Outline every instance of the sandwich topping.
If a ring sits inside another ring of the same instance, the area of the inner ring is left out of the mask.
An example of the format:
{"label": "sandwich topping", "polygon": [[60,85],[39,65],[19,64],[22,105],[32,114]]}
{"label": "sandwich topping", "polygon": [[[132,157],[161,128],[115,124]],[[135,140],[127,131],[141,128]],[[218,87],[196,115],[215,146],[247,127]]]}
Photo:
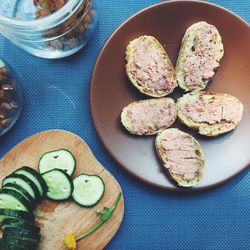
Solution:
{"label": "sandwich topping", "polygon": [[160,99],[155,100],[145,101],[132,104],[128,109],[126,114],[130,121],[131,125],[131,130],[136,134],[147,134],[150,132],[156,131],[162,128],[166,128],[172,125],[176,118],[177,114],[177,110],[176,105],[173,101],[171,102],[166,102]]}
{"label": "sandwich topping", "polygon": [[220,58],[219,59],[216,50],[216,46],[218,46],[216,39],[217,35],[218,37],[218,32],[216,28],[212,25],[206,24],[201,27],[196,33],[194,40],[194,44],[189,54],[187,55],[184,70],[184,76],[186,85],[188,86],[190,90],[195,89],[195,87],[204,81],[209,79],[213,77],[215,73],[215,69],[220,66],[219,62]]}
{"label": "sandwich topping", "polygon": [[173,75],[168,75],[169,70],[164,59],[164,55],[161,54],[161,51],[151,44],[148,40],[146,36],[138,38],[133,43],[134,48],[134,52],[132,55],[131,72],[136,78],[136,79],[141,86],[147,90],[149,89],[152,91],[166,91],[171,92],[175,87],[175,80]]}
{"label": "sandwich topping", "polygon": [[236,126],[240,121],[242,117],[242,113],[243,109],[241,104],[235,97],[235,101],[231,96],[225,95],[215,95],[211,93],[201,94],[196,96],[196,98],[188,98],[184,105],[179,105],[179,111],[188,118],[198,123],[206,123],[210,125],[213,125],[217,123],[226,122],[232,123]]}
{"label": "sandwich topping", "polygon": [[182,178],[186,180],[192,180],[196,177],[199,170],[202,166],[202,162],[199,157],[201,156],[197,154],[197,146],[195,142],[191,136],[179,130],[175,129],[166,130],[165,136],[162,140],[161,145],[161,150],[164,154],[166,158],[164,165],[170,172],[172,174],[178,175]]}

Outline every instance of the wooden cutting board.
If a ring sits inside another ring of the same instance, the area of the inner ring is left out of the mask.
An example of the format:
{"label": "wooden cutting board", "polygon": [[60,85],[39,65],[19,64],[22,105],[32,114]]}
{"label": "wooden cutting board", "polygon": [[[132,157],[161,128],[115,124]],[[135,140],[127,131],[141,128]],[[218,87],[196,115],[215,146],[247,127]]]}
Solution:
{"label": "wooden cutting board", "polygon": [[[60,130],[49,130],[34,135],[26,139],[11,150],[0,160],[0,180],[10,174],[16,169],[22,166],[29,166],[37,169],[38,162],[43,153],[53,150],[64,148],[70,150],[76,158],[76,167],[74,175],[75,176],[81,173],[93,174],[101,176],[105,183],[105,194],[99,203],[95,206],[91,208],[84,208],[79,206],[72,201],[66,202],[62,202],[42,201],[35,212],[37,222],[41,229],[41,241],[39,247],[40,250],[62,250],[66,249],[63,243],[66,233],[73,233],[78,236],[92,228],[99,220],[95,213],[96,209],[104,206],[111,207],[115,201],[121,188],[116,180],[97,160],[86,143],[78,136],[69,132]],[[77,249],[81,250],[86,249],[103,249],[113,237],[118,230],[122,221],[124,212],[124,201],[122,196],[117,208],[110,219],[100,228],[95,232],[78,242]]]}

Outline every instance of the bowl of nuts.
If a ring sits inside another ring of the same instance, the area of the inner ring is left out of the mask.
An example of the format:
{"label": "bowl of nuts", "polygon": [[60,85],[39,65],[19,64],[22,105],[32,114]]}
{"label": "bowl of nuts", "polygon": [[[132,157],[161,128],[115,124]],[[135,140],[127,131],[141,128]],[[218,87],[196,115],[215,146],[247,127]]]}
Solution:
{"label": "bowl of nuts", "polygon": [[15,123],[20,115],[22,109],[23,103],[23,98],[20,86],[19,87],[18,79],[16,75],[12,69],[6,65],[6,63],[1,60],[0,61],[0,136],[2,135],[10,129]]}

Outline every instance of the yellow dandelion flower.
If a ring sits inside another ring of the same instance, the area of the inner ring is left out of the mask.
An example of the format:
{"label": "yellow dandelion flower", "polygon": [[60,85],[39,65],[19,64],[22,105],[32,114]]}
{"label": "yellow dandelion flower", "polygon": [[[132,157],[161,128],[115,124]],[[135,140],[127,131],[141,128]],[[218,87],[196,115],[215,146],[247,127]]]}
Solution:
{"label": "yellow dandelion flower", "polygon": [[64,241],[65,244],[67,248],[71,250],[75,250],[76,248],[76,242],[84,238],[90,234],[94,232],[99,228],[111,217],[119,202],[122,195],[122,193],[120,192],[114,204],[111,208],[105,207],[101,210],[97,210],[96,213],[99,217],[100,215],[100,221],[91,229],[85,233],[77,237],[74,236],[74,234],[70,233],[67,235]]}
{"label": "yellow dandelion flower", "polygon": [[76,241],[75,236],[71,233],[67,235],[64,241],[65,244],[68,249],[72,249],[72,250],[76,249]]}

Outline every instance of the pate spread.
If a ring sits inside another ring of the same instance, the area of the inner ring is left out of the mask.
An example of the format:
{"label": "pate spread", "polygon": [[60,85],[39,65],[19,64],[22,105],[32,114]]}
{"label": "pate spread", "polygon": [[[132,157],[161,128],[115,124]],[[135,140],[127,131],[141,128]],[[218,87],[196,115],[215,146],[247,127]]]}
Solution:
{"label": "pate spread", "polygon": [[171,129],[165,132],[165,137],[161,143],[161,148],[166,156],[167,161],[163,165],[173,174],[180,175],[186,180],[191,180],[195,178],[201,166],[201,162],[197,155],[196,149],[197,147],[194,141],[189,135],[183,132],[176,129]]}
{"label": "pate spread", "polygon": [[213,26],[208,24],[201,27],[196,33],[192,49],[186,58],[184,70],[184,74],[185,82],[190,89],[194,88],[201,82],[209,79],[213,77],[215,73],[215,69],[219,66],[219,61],[216,50],[217,43],[215,41],[217,34],[217,29]]}
{"label": "pate spread", "polygon": [[164,59],[164,55],[160,55],[161,51],[154,46],[144,37],[140,38],[141,39],[136,39],[133,44],[134,50],[133,55],[132,53],[131,73],[135,76],[137,81],[143,88],[158,92],[159,91],[165,91],[172,92],[175,86],[175,80],[173,76],[169,76],[168,73],[169,70]]}
{"label": "pate spread", "polygon": [[209,125],[213,125],[224,121],[227,122],[232,123],[236,126],[241,119],[242,115],[242,108],[237,101],[225,95],[216,96],[216,97],[212,94],[206,94],[200,95],[193,99],[189,98],[183,105],[180,105],[180,112],[188,118],[193,120],[194,122],[201,123],[208,123]]}
{"label": "pate spread", "polygon": [[147,133],[150,131],[156,131],[162,128],[170,127],[175,120],[177,115],[177,110],[176,106],[174,102],[167,102],[160,100],[154,100],[138,102],[131,105],[127,111],[127,116],[130,120],[131,125],[131,129],[134,133],[138,134],[142,134]]}

